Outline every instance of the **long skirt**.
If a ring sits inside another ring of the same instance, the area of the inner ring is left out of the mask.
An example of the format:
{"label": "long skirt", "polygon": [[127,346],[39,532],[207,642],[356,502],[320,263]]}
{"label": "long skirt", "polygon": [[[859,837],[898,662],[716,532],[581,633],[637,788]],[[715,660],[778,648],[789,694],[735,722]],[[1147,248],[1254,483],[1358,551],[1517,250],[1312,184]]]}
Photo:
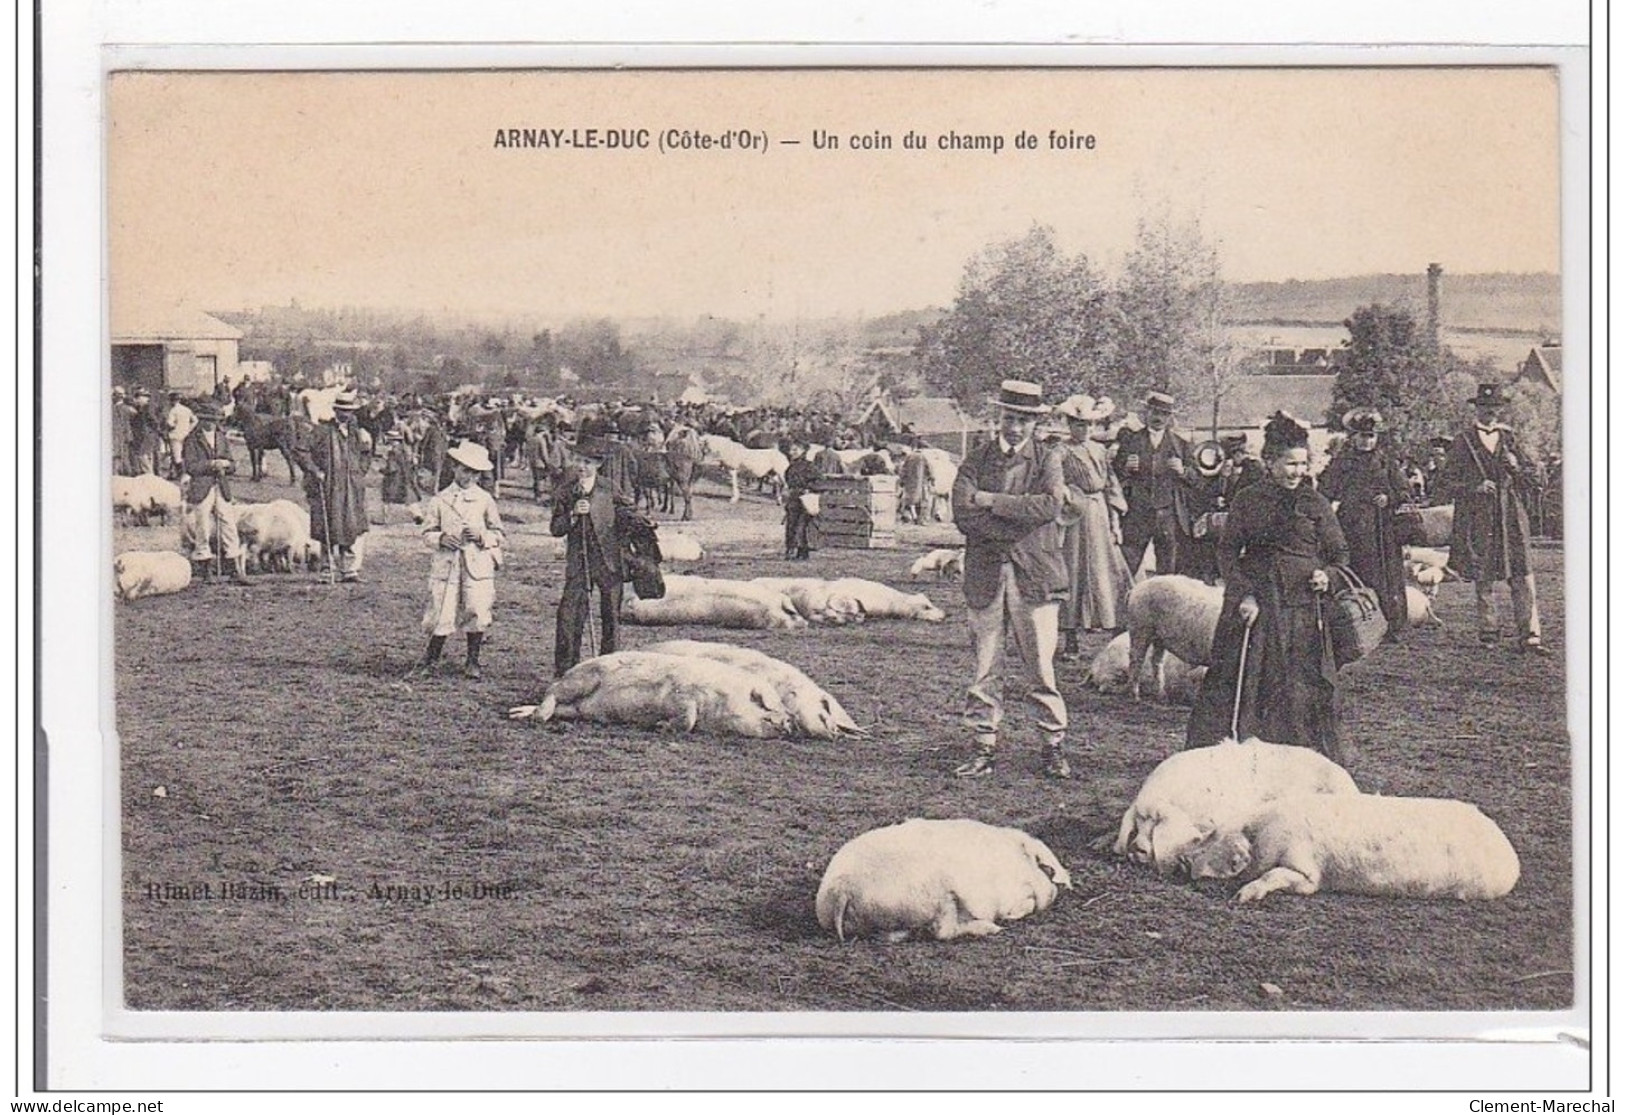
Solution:
{"label": "long skirt", "polygon": [[[1262,600],[1260,613],[1246,642],[1245,674],[1241,662],[1245,628],[1234,605],[1228,605],[1215,632],[1212,658],[1188,723],[1186,748],[1210,746],[1231,735],[1235,715],[1235,739],[1259,738],[1269,742],[1309,747],[1342,764],[1345,754],[1339,740],[1335,661],[1332,656],[1329,625],[1322,620],[1323,603],[1285,608]],[[1237,703],[1237,674],[1242,675],[1239,709]]]}
{"label": "long skirt", "polygon": [[1132,577],[1121,550],[1112,539],[1110,511],[1102,492],[1086,497],[1081,520],[1062,531],[1062,547],[1069,583],[1069,598],[1062,603],[1059,624],[1062,631],[1117,629],[1126,625],[1126,599],[1132,585]]}

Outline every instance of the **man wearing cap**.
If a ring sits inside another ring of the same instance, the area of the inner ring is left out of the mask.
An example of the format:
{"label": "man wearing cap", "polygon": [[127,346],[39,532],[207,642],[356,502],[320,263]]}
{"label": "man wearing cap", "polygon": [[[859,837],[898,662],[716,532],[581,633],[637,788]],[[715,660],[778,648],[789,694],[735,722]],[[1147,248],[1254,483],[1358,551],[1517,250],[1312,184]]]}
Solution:
{"label": "man wearing cap", "polygon": [[355,392],[346,390],[334,397],[332,416],[309,428],[297,453],[305,473],[305,487],[311,515],[311,535],[325,546],[331,566],[344,582],[359,582],[363,557],[362,544],[369,527],[365,506],[364,481],[369,459],[356,418],[360,403]]}
{"label": "man wearing cap", "polygon": [[162,472],[163,424],[154,408],[150,391],[145,387],[138,387],[133,396],[134,410],[131,421],[133,466],[138,474],[153,474]]}
{"label": "man wearing cap", "polygon": [[429,569],[430,599],[421,622],[429,641],[423,657],[408,676],[421,676],[433,668],[440,658],[446,639],[458,630],[466,634],[467,649],[463,676],[477,681],[481,676],[480,655],[483,637],[493,621],[496,571],[500,568],[504,528],[495,498],[475,481],[480,474],[491,471],[494,465],[485,446],[466,440],[447,453],[453,468],[453,482],[425,503],[422,536],[434,552]]}
{"label": "man wearing cap", "polygon": [[1528,545],[1529,525],[1523,490],[1528,483],[1532,464],[1515,445],[1513,431],[1498,420],[1509,400],[1499,383],[1480,384],[1472,401],[1477,422],[1455,438],[1439,473],[1440,493],[1454,505],[1451,539],[1451,567],[1475,584],[1480,642],[1489,646],[1499,642],[1500,632],[1493,590],[1497,581],[1509,582],[1521,652],[1545,656],[1551,652],[1541,642],[1541,631]]}
{"label": "man wearing cap", "polygon": [[140,470],[135,467],[133,456],[133,430],[132,426],[135,410],[127,403],[125,387],[116,385],[112,388],[111,415],[112,470],[114,475],[128,476],[137,474]]}
{"label": "man wearing cap", "polygon": [[1059,609],[1068,584],[1057,522],[1066,494],[1061,457],[1033,438],[1038,418],[1048,411],[1037,383],[1006,379],[996,401],[1000,414],[997,437],[974,448],[960,467],[952,495],[955,524],[965,537],[964,586],[975,650],[975,676],[967,693],[964,720],[976,735],[976,753],[954,771],[958,777],[982,777],[993,773],[998,731],[1002,720],[1006,630],[1012,635],[1022,666],[1022,683],[1037,711],[1046,751],[1045,775],[1067,779],[1072,774],[1063,750],[1069,715],[1056,683],[1054,661],[1058,640]]}
{"label": "man wearing cap", "polygon": [[1438,436],[1430,439],[1430,451],[1428,460],[1423,469],[1425,497],[1427,506],[1437,506],[1449,501],[1443,497],[1440,488],[1440,473],[1454,443],[1454,439],[1450,437]]}
{"label": "man wearing cap", "polygon": [[245,553],[240,541],[237,524],[238,510],[232,506],[229,478],[234,469],[225,433],[219,424],[220,414],[211,402],[204,401],[194,413],[195,422],[180,447],[179,461],[187,482],[183,495],[186,502],[182,525],[182,546],[197,569],[200,581],[214,572],[214,555],[210,542],[218,543],[220,559],[231,563],[233,583],[247,584]]}
{"label": "man wearing cap", "polygon": [[1112,463],[1122,485],[1128,509],[1122,520],[1123,554],[1132,574],[1138,575],[1148,545],[1152,547],[1158,574],[1183,573],[1184,548],[1190,540],[1191,521],[1188,500],[1195,473],[1190,443],[1170,428],[1174,404],[1173,396],[1158,389],[1147,394],[1143,429],[1124,429],[1118,436],[1118,451]]}
{"label": "man wearing cap", "polygon": [[617,496],[599,472],[611,448],[602,434],[581,434],[570,449],[570,463],[553,498],[550,531],[553,536],[567,538],[565,584],[557,612],[554,669],[555,676],[560,676],[581,661],[583,640],[589,622],[592,588],[598,588],[600,629],[596,654],[607,654],[616,650],[623,581],[619,536],[616,525]]}

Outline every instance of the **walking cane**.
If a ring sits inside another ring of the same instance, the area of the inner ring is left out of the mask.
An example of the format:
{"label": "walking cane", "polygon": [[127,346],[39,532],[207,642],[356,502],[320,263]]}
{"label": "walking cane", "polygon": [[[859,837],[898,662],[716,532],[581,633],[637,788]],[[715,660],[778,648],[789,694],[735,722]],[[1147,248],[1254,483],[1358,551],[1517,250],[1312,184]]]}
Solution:
{"label": "walking cane", "polygon": [[1246,664],[1251,632],[1254,620],[1248,620],[1245,625],[1238,666],[1238,674],[1230,728],[1230,738],[1238,741],[1239,712],[1244,684]]}
{"label": "walking cane", "polygon": [[[586,645],[590,652],[585,656],[589,658],[597,656],[598,642],[593,623],[592,610],[592,587],[590,564],[587,549],[589,543],[588,520],[589,516],[577,516],[577,525],[581,538],[580,550],[583,577],[586,595],[584,636]],[[603,590],[600,586],[600,606],[603,599]]]}

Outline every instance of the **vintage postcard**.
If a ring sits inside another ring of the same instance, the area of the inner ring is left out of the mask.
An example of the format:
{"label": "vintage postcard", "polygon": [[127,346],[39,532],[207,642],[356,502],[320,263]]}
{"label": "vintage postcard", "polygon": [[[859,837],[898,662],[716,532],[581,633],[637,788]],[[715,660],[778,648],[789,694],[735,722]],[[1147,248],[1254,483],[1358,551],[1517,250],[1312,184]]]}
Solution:
{"label": "vintage postcard", "polygon": [[1587,502],[1583,408],[1591,373],[1565,261],[1559,70],[1545,66],[1411,67],[110,72],[106,87],[107,347],[118,895],[112,1031],[183,1034],[301,1011],[300,1033],[326,1034],[355,1012],[480,1019],[500,1033],[837,1032],[862,1015],[870,1032],[1219,1033],[1472,1033],[1485,1016],[1542,1026],[1582,1010],[1588,878],[1577,873],[1576,821],[1589,810],[1589,744],[1576,730],[1572,539]]}

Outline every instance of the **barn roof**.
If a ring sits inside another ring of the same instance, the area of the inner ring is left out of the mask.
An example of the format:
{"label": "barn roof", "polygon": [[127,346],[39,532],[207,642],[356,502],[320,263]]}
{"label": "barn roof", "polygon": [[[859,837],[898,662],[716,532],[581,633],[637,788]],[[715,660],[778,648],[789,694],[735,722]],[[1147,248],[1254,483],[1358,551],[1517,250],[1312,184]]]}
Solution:
{"label": "barn roof", "polygon": [[1562,379],[1562,345],[1542,345],[1533,348],[1523,366],[1521,378],[1537,379],[1554,391],[1561,391]]}
{"label": "barn roof", "polygon": [[244,335],[242,331],[198,309],[179,305],[159,306],[136,306],[115,302],[112,315],[112,342],[116,344],[185,340],[240,340]]}
{"label": "barn roof", "polygon": [[[1313,427],[1324,427],[1333,396],[1334,375],[1253,375],[1240,377],[1220,403],[1219,428],[1223,431],[1258,429],[1278,409]],[[1211,413],[1197,413],[1201,408],[1187,407],[1183,418],[1196,430],[1207,429]]]}

